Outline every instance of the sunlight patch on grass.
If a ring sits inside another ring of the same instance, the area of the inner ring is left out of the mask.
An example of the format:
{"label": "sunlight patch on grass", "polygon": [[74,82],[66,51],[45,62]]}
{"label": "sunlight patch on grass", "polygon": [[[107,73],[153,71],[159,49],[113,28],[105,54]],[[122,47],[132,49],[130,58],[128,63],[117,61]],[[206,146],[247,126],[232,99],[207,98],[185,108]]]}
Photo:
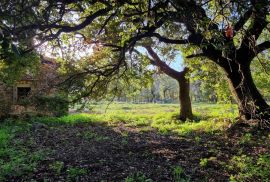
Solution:
{"label": "sunlight patch on grass", "polygon": [[73,124],[71,123],[86,122],[102,122],[104,118],[103,117],[102,115],[92,114],[80,113],[82,114],[77,114],[65,116],[59,118],[59,121],[62,122],[66,123],[70,123]]}
{"label": "sunlight patch on grass", "polygon": [[[114,107],[106,113],[99,112],[103,109],[98,110],[97,113],[83,113],[73,114],[57,118],[55,117],[48,117],[34,118],[33,121],[38,122],[42,122],[48,124],[60,124],[67,123],[65,124],[88,123],[105,123],[112,126],[119,123],[123,123],[128,126],[147,127],[149,126],[163,133],[167,133],[172,132],[176,133],[180,135],[184,135],[193,132],[211,132],[225,130],[236,115],[236,106],[228,104],[194,104],[194,111],[195,115],[194,120],[196,121],[189,121],[183,122],[178,120],[178,112],[174,109],[178,108],[178,104],[113,104]],[[97,108],[105,106],[103,105],[96,105]],[[167,112],[165,110],[171,110]]]}
{"label": "sunlight patch on grass", "polygon": [[238,113],[237,106],[234,104],[212,104],[200,103],[197,103],[193,104],[193,111],[194,115],[199,117],[201,119],[218,118],[233,118],[237,117]]}
{"label": "sunlight patch on grass", "polygon": [[74,124],[82,122],[92,123],[97,122],[102,122],[104,118],[102,115],[93,114],[81,113],[79,114],[73,114],[61,117],[37,117],[31,118],[31,122],[35,122],[49,124],[47,125],[62,124],[64,123],[69,124]]}
{"label": "sunlight patch on grass", "polygon": [[208,132],[221,131],[227,128],[229,123],[221,119],[219,120],[202,120],[197,122],[193,121],[189,121],[183,122],[177,120],[177,113],[164,113],[158,114],[154,116],[148,116],[136,114],[98,114],[100,115],[94,114],[89,114],[84,113],[80,114],[75,114],[58,118],[40,118],[39,121],[47,123],[50,122],[74,124],[83,122],[84,123],[104,123],[112,125],[122,122],[128,126],[140,126],[138,127],[150,126],[156,129],[162,133],[166,133],[173,132],[182,135],[188,134],[192,132]]}
{"label": "sunlight patch on grass", "polygon": [[205,120],[197,122],[189,121],[185,122],[181,122],[176,120],[172,120],[164,119],[166,120],[159,119],[161,120],[155,120],[151,123],[151,127],[155,128],[159,131],[166,134],[171,132],[176,133],[180,135],[185,135],[194,132],[204,132],[209,133],[217,131],[221,131],[227,128],[228,128],[229,123],[220,121],[216,122],[217,121]]}

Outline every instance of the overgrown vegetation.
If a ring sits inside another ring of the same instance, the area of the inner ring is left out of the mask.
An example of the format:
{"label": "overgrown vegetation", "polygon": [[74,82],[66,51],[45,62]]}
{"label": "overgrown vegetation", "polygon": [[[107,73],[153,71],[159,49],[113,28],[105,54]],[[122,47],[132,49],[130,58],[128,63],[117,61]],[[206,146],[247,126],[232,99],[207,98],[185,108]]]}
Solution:
{"label": "overgrown vegetation", "polygon": [[[220,171],[220,179],[235,181],[259,180],[266,181],[269,177],[269,152],[270,140],[269,133],[263,133],[246,132],[238,136],[230,136],[230,126],[233,122],[232,118],[224,118],[224,112],[236,106],[220,105],[215,110],[212,104],[196,104],[196,112],[200,111],[203,115],[197,114],[196,121],[178,122],[177,117],[177,105],[141,104],[114,104],[104,113],[105,105],[91,105],[91,113],[82,113],[59,117],[38,117],[23,121],[15,120],[6,120],[0,124],[0,161],[1,165],[0,180],[22,179],[29,180],[40,175],[43,180],[62,179],[73,181],[86,180],[93,175],[100,180],[111,179],[110,177],[96,174],[94,170],[105,168],[120,169],[123,164],[121,157],[127,157],[132,162],[127,164],[124,177],[121,173],[106,171],[115,179],[127,181],[154,181],[162,177],[170,181],[191,181],[211,179],[216,171]],[[154,160],[160,160],[159,165],[162,170],[158,172],[151,167]],[[160,149],[151,144],[147,144],[148,140],[159,143],[165,140]],[[113,160],[116,165],[119,161],[119,167],[109,168],[112,163],[108,160]],[[184,162],[173,157],[175,155],[184,156]],[[48,169],[48,177],[42,172],[44,168]],[[141,158],[137,161],[136,152]],[[84,157],[86,151],[91,153]],[[89,159],[94,161],[83,163]],[[93,160],[91,155],[97,155]],[[200,172],[200,177],[195,175]],[[151,170],[145,170],[150,166]],[[150,109],[155,106],[155,110]],[[175,145],[175,149],[170,147]],[[76,156],[81,156],[78,160]],[[233,116],[233,113],[227,114]],[[74,158],[69,158],[74,155]]]}
{"label": "overgrown vegetation", "polygon": [[34,98],[34,102],[36,106],[38,112],[42,114],[42,113],[46,115],[60,116],[67,115],[68,113],[68,103],[67,96],[61,95],[45,96],[40,95],[42,96],[37,96]]}
{"label": "overgrown vegetation", "polygon": [[231,159],[229,163],[228,168],[232,173],[236,173],[230,176],[230,181],[234,182],[235,181],[252,181],[255,179],[258,181],[262,181],[269,182],[270,180],[270,172],[269,174],[270,166],[270,155],[268,154],[262,154],[264,155],[259,155],[258,158],[254,158],[250,156],[245,155],[235,156]]}
{"label": "overgrown vegetation", "polygon": [[[269,83],[270,18],[269,14],[270,0],[251,0],[239,1],[217,0],[149,0],[145,1],[137,0],[75,1],[5,0],[0,2],[0,118],[10,116],[18,119],[8,119],[0,123],[0,181],[142,181],[269,181],[270,126]],[[99,100],[140,103],[148,102],[165,103],[173,103],[178,98],[180,102],[180,113],[177,105],[169,105],[149,104],[145,105],[125,104],[116,104],[112,110],[103,104],[86,104],[90,101]],[[53,95],[56,90],[67,92],[69,100],[81,102],[68,116],[68,104],[64,97],[43,95]],[[177,81],[166,79],[157,80],[161,71]],[[197,104],[191,105],[191,101],[218,103],[221,105]],[[46,55],[54,56],[53,60],[45,59]],[[180,89],[175,89],[179,83]],[[87,111],[82,106],[87,105]]]}
{"label": "overgrown vegetation", "polygon": [[25,124],[25,122],[19,121],[6,120],[4,123],[1,123],[0,132],[0,180],[3,181],[7,178],[14,178],[19,177],[24,175],[28,175],[35,171],[38,164],[42,161],[49,151],[45,149],[41,149],[34,151],[30,150],[32,149],[24,146],[25,142],[31,145],[34,140],[24,141],[20,140],[20,138],[16,138],[16,134],[23,132],[28,132],[30,128],[30,124]]}

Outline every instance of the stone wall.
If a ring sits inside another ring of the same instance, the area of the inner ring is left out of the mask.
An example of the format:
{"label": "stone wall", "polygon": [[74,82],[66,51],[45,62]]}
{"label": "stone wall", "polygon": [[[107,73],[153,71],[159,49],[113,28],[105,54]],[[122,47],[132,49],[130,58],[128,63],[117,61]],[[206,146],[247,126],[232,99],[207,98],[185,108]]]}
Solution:
{"label": "stone wall", "polygon": [[3,84],[0,83],[0,118],[5,116],[10,113],[13,101],[13,87],[8,87]]}

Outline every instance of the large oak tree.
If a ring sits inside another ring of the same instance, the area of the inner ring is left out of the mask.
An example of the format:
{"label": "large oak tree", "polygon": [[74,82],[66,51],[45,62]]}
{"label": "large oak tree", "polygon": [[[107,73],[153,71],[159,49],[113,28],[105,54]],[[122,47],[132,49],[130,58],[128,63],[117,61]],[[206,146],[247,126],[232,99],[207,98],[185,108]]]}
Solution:
{"label": "large oak tree", "polygon": [[1,2],[0,13],[1,17],[2,47],[1,57],[5,58],[7,50],[7,43],[17,42],[21,42],[20,47],[26,53],[33,44],[26,41],[34,37],[41,42],[59,38],[63,33],[80,32],[87,39],[91,39],[92,43],[98,41],[105,46],[111,46],[114,51],[119,51],[119,57],[118,61],[111,65],[106,75],[113,74],[122,66],[126,66],[125,61],[125,57],[127,52],[131,53],[136,44],[145,38],[151,37],[157,39],[162,42],[170,44],[189,45],[193,46],[196,50],[189,58],[202,56],[211,60],[223,69],[229,81],[230,88],[238,103],[240,117],[243,119],[257,118],[262,120],[269,119],[269,106],[265,101],[257,89],[252,78],[250,67],[251,63],[257,55],[262,53],[270,48],[269,33],[269,9],[270,4],[269,0],[245,0],[241,1],[229,0],[150,0],[146,1],[136,0],[102,0],[98,1],[62,0],[49,1],[33,0],[25,2],[19,0],[11,1],[6,0]]}

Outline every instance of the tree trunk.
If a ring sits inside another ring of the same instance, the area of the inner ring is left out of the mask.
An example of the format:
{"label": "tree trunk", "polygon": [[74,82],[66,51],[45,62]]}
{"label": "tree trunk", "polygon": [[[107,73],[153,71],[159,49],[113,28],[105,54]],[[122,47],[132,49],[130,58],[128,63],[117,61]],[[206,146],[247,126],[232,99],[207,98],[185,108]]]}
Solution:
{"label": "tree trunk", "polygon": [[263,98],[259,91],[257,89],[252,78],[251,72],[249,64],[239,64],[238,65],[236,61],[231,61],[232,64],[231,64],[229,68],[225,69],[230,87],[231,91],[233,94],[237,102],[238,106],[240,119],[246,120],[253,119],[269,119],[269,106]]}
{"label": "tree trunk", "polygon": [[180,78],[179,76],[178,82],[179,84],[179,92],[180,110],[180,119],[184,121],[187,119],[192,119],[193,117],[191,104],[190,93],[190,86],[189,79],[185,77],[187,70],[185,70],[181,73],[183,73]]}
{"label": "tree trunk", "polygon": [[[187,119],[193,119],[192,110],[190,95],[189,96],[190,90],[189,79],[188,79],[185,77],[189,70],[186,66],[183,71],[180,72],[175,70],[168,65],[160,59],[158,55],[155,52],[150,46],[144,46],[153,59],[153,60],[150,59],[151,64],[158,66],[162,72],[178,81],[180,87],[179,90],[180,111],[180,119],[184,121]],[[164,91],[163,90],[164,98],[166,96]]]}

